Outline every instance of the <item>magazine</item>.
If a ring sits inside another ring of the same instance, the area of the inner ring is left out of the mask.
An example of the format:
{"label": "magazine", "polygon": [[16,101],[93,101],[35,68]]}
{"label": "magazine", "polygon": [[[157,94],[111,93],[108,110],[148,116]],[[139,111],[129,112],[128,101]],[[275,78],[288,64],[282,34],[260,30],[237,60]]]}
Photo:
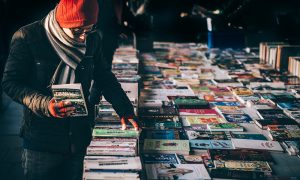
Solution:
{"label": "magazine", "polygon": [[70,101],[75,108],[75,111],[72,115],[71,113],[71,117],[82,116],[87,116],[88,114],[87,106],[85,100],[81,84],[79,83],[75,84],[66,84],[52,85],[51,87],[54,98],[57,102],[64,101]]}

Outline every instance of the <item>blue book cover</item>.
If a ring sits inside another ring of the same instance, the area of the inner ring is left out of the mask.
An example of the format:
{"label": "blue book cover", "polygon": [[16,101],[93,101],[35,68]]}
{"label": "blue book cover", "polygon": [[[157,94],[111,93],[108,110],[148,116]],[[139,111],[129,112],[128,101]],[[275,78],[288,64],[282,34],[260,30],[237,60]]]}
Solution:
{"label": "blue book cover", "polygon": [[267,139],[264,135],[260,134],[243,134],[233,133],[231,134],[232,138],[239,139],[245,139],[260,140],[267,140]]}
{"label": "blue book cover", "polygon": [[151,130],[147,131],[147,139],[170,139],[168,140],[180,139],[179,136],[179,135],[178,131],[170,130],[154,130],[150,131]]}
{"label": "blue book cover", "polygon": [[300,108],[300,103],[296,102],[279,102],[281,103],[277,103],[277,105],[279,108],[286,109]]}
{"label": "blue book cover", "polygon": [[238,102],[214,102],[212,103],[216,106],[240,106],[242,105]]}
{"label": "blue book cover", "polygon": [[176,154],[143,154],[143,160],[145,164],[155,164],[159,163],[166,164],[177,164],[179,163],[177,158]]}
{"label": "blue book cover", "polygon": [[228,122],[235,123],[248,123],[252,121],[252,119],[249,115],[245,114],[223,114],[223,115]]}

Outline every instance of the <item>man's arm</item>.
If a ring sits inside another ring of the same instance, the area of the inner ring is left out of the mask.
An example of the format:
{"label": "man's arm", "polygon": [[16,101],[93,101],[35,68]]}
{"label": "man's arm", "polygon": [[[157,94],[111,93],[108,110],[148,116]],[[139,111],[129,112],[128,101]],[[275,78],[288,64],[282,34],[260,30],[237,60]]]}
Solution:
{"label": "man's arm", "polygon": [[32,63],[33,59],[27,45],[26,38],[22,30],[18,30],[14,35],[11,42],[11,46],[10,51],[4,71],[2,83],[3,91],[15,101],[19,103],[24,105],[37,115],[50,117],[48,109],[48,105],[51,98],[50,96],[46,96],[40,92],[31,87],[28,83],[28,75],[30,75],[34,65],[34,63]]}
{"label": "man's arm", "polygon": [[111,68],[105,59],[104,60],[102,49],[101,38],[99,38],[99,49],[97,52],[94,65],[94,72],[93,76],[95,82],[94,83],[94,87],[100,90],[103,94],[106,100],[111,103],[113,107],[116,111],[120,117],[129,116],[133,116],[134,112],[133,107],[129,99],[115,76],[111,71]]}
{"label": "man's arm", "polygon": [[134,116],[134,112],[133,107],[129,99],[115,76],[111,71],[109,68],[104,68],[100,66],[100,69],[98,65],[98,67],[94,69],[98,69],[94,72],[95,87],[101,91],[102,91],[103,95],[107,101],[111,103],[113,107],[119,116],[120,117]]}

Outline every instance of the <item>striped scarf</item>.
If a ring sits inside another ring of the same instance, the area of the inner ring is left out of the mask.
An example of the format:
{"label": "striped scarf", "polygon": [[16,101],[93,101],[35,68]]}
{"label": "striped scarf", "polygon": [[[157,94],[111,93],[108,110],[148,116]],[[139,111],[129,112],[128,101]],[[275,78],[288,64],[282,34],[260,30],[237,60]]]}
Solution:
{"label": "striped scarf", "polygon": [[50,85],[55,84],[68,84],[75,83],[76,79],[75,78],[75,71],[78,65],[83,58],[86,50],[86,46],[85,42],[79,42],[74,40],[67,35],[59,25],[55,18],[56,8],[50,12],[45,18],[44,23],[44,27],[46,31],[47,36],[52,46],[55,50],[61,60],[51,80]]}

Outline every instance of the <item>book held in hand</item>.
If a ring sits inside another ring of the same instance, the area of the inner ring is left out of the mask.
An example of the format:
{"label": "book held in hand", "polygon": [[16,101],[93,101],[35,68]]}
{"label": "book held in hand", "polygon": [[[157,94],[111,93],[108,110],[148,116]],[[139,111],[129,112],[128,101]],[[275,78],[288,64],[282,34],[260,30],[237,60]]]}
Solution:
{"label": "book held in hand", "polygon": [[57,102],[64,101],[68,101],[72,103],[72,104],[75,108],[75,111],[72,115],[71,113],[71,117],[82,116],[87,116],[88,114],[87,106],[85,100],[84,95],[82,89],[82,87],[80,83],[75,83],[77,84],[66,84],[52,85],[51,87],[54,98]]}

